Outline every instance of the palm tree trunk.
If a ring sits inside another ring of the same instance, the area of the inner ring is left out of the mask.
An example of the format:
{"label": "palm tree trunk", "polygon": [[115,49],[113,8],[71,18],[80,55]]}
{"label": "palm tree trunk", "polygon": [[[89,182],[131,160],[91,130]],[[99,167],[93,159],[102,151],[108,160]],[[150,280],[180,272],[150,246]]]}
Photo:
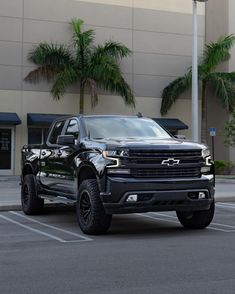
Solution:
{"label": "palm tree trunk", "polygon": [[207,139],[207,115],[206,110],[207,112],[206,103],[206,83],[204,80],[202,83],[202,98],[201,105],[202,107],[201,112],[202,110],[201,117],[202,121],[201,122],[201,139],[202,143],[206,143]]}
{"label": "palm tree trunk", "polygon": [[80,83],[80,114],[83,114],[84,112],[84,96],[85,88],[84,83],[82,80]]}

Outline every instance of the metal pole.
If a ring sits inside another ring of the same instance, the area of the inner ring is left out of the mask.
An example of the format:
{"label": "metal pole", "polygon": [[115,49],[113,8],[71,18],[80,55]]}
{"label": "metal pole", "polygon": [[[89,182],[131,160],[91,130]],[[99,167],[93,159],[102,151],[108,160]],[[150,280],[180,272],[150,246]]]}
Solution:
{"label": "metal pole", "polygon": [[197,35],[198,37],[197,20],[197,1],[193,0],[193,36],[192,57],[192,140],[196,142],[200,141],[199,140],[198,119],[198,42]]}
{"label": "metal pole", "polygon": [[214,136],[212,136],[212,160],[215,161],[215,155],[214,142]]}

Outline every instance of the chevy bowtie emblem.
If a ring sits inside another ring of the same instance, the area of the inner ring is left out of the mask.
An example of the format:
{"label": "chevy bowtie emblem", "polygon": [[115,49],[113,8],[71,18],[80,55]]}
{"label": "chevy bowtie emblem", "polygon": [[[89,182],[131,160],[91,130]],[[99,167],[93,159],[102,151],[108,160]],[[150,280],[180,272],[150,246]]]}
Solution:
{"label": "chevy bowtie emblem", "polygon": [[163,160],[161,164],[164,165],[171,166],[178,165],[180,162],[180,160],[177,160],[173,158],[168,158],[167,160]]}

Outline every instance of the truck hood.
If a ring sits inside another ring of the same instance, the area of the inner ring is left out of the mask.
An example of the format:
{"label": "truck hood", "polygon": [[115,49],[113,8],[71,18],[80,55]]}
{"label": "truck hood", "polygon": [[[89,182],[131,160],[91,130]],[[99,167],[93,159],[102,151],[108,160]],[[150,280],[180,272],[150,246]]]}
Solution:
{"label": "truck hood", "polygon": [[206,146],[204,145],[193,142],[188,141],[184,141],[177,139],[173,138],[163,139],[147,139],[139,138],[135,139],[131,138],[113,139],[114,138],[106,139],[107,138],[99,140],[94,140],[95,142],[100,143],[105,145],[107,151],[108,150],[113,150],[122,148],[127,149],[152,149],[171,150],[200,149],[200,150],[206,148]]}

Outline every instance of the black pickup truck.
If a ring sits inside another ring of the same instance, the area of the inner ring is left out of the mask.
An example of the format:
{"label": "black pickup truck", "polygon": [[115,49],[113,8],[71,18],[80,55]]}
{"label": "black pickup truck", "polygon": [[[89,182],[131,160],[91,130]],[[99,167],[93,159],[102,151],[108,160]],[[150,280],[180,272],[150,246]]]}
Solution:
{"label": "black pickup truck", "polygon": [[151,119],[133,116],[71,116],[58,119],[52,125],[46,142],[41,145],[27,145],[22,148],[22,156],[21,197],[23,211],[27,214],[37,214],[42,211],[45,199],[62,203],[76,205],[76,210],[78,222],[82,231],[88,234],[101,234],[107,232],[111,224],[112,214],[129,213],[140,213],[158,211],[175,211],[180,222],[185,228],[200,229],[207,227],[212,221],[214,214],[214,166],[208,148],[204,145],[180,140],[172,136]]}

